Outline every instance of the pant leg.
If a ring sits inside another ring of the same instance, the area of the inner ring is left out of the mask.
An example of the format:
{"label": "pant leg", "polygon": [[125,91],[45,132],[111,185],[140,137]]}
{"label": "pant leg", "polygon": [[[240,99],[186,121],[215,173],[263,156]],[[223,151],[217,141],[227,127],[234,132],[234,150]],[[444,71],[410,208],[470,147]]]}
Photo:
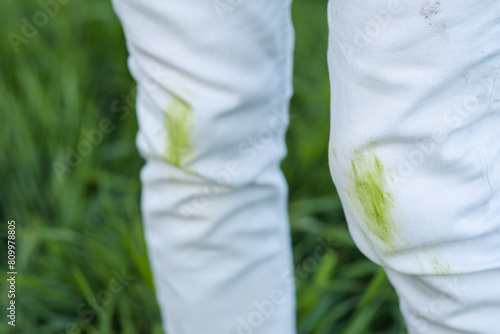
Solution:
{"label": "pant leg", "polygon": [[[480,327],[478,321],[469,325],[451,318],[465,314],[477,316],[486,325],[489,314],[500,314],[499,288],[492,284],[500,269],[500,138],[497,133],[500,128],[500,3],[496,0],[422,0],[409,2],[400,0],[331,0],[329,6],[330,40],[328,57],[331,80],[331,118],[330,163],[332,176],[341,197],[351,233],[357,245],[366,256],[386,268],[402,302],[403,310],[424,308],[445,279],[465,275],[471,287],[470,296],[457,302],[453,311],[439,319],[440,325],[425,333],[496,333],[497,326]],[[416,325],[407,319],[410,332],[417,333]],[[488,304],[489,310],[483,314],[476,306]]]}
{"label": "pant leg", "polygon": [[410,275],[386,269],[389,280],[395,288],[399,296],[401,309],[407,325],[409,334],[461,334],[465,333],[486,334],[495,334],[499,332],[500,324],[500,289],[497,284],[500,280],[500,269],[489,270],[471,273],[455,275]]}
{"label": "pant leg", "polygon": [[286,152],[284,136],[288,123],[288,105],[291,94],[291,81],[293,38],[289,0],[272,1],[130,0],[114,0],[114,7],[123,25],[130,54],[129,67],[138,84],[137,107],[139,126],[137,145],[146,162],[141,174],[142,186],[142,207],[146,240],[165,331],[170,334],[220,333],[295,333],[295,303],[289,230],[287,214],[287,186],[279,166]]}

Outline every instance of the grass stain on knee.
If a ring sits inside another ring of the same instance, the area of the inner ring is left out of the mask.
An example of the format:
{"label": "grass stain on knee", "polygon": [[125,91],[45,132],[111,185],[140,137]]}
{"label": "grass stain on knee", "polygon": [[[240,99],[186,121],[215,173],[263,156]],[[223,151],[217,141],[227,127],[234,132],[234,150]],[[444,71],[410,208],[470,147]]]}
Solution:
{"label": "grass stain on knee", "polygon": [[448,265],[441,262],[438,257],[433,257],[430,261],[433,267],[435,274],[440,275],[450,275],[451,271],[451,267]]}
{"label": "grass stain on knee", "polygon": [[351,172],[352,190],[348,193],[358,214],[363,217],[367,228],[371,234],[375,235],[385,246],[386,250],[394,248],[398,239],[400,239],[400,234],[391,214],[395,205],[395,200],[389,185],[390,176],[383,164],[376,154],[372,152],[364,153],[356,151],[354,159],[351,160]]}
{"label": "grass stain on knee", "polygon": [[192,141],[193,117],[191,108],[185,101],[175,95],[174,98],[165,110],[165,125],[167,137],[166,149],[163,158],[166,161],[180,168],[185,160],[185,158],[190,156],[193,152]]}

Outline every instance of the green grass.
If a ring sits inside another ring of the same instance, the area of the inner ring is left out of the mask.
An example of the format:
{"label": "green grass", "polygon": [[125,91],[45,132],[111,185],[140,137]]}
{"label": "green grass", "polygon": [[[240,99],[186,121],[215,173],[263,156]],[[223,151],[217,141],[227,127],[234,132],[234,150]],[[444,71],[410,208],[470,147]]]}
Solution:
{"label": "green grass", "polygon": [[[83,333],[161,333],[160,320],[143,238],[139,206],[140,187],[139,172],[143,162],[137,154],[134,143],[137,126],[134,109],[128,107],[128,114],[112,112],[111,106],[116,99],[123,109],[134,101],[134,84],[126,66],[127,53],[121,28],[107,0],[70,0],[67,5],[61,5],[57,14],[15,53],[7,36],[8,32],[20,33],[22,16],[30,19],[40,8],[36,1],[2,1],[0,5],[0,25],[3,36],[0,42],[1,66],[0,99],[3,127],[0,133],[1,205],[1,254],[6,254],[7,218],[17,221],[17,327],[6,325],[6,280],[0,280],[1,333],[64,333],[66,324],[78,323]],[[404,332],[395,294],[382,271],[359,253],[349,236],[339,200],[330,178],[327,161],[329,110],[329,86],[326,61],[327,28],[326,23],[326,1],[297,0],[294,5],[297,44],[291,125],[288,134],[289,154],[283,165],[290,187],[290,211],[297,279],[299,333],[377,333],[398,334]],[[76,168],[62,169],[68,148],[75,148],[83,137],[82,132],[104,127],[100,122],[108,118],[113,127],[89,149],[90,153],[80,161],[71,161]],[[115,274],[123,269],[134,278],[103,306],[92,301],[100,294],[105,294]],[[336,246],[312,267],[309,260],[318,242],[317,237],[330,239]],[[6,277],[6,255],[0,258],[1,277]]]}

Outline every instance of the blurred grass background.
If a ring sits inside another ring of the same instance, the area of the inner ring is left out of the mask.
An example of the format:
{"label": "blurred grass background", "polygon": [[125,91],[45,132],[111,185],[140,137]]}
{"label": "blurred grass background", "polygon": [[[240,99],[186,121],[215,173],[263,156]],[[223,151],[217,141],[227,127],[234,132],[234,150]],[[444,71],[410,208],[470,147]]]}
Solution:
{"label": "blurred grass background", "polygon": [[[3,127],[0,133],[1,203],[1,234],[2,254],[6,254],[7,219],[15,219],[17,223],[17,262],[16,327],[7,326],[6,315],[6,279],[0,280],[1,310],[0,333],[161,333],[160,319],[143,239],[139,206],[140,187],[139,172],[143,162],[136,151],[134,142],[137,126],[134,110],[123,121],[109,109],[113,101],[132,97],[135,85],[126,68],[127,53],[121,28],[108,0],[69,0],[35,35],[19,44],[17,54],[7,35],[11,31],[21,36],[22,17],[30,20],[42,7],[35,1],[1,1],[0,6],[0,25],[3,36],[0,42],[1,65],[0,99]],[[382,271],[359,253],[349,235],[339,200],[330,178],[327,159],[329,112],[329,85],[326,59],[327,37],[326,0],[296,0],[293,8],[296,36],[294,94],[291,107],[292,118],[288,136],[289,154],[283,165],[290,187],[290,212],[298,290],[298,334],[405,333],[394,292]],[[67,146],[74,148],[82,138],[81,131],[95,129],[102,118],[110,118],[116,128],[71,172],[58,179],[52,167],[54,161],[64,162]],[[119,292],[113,294],[105,306],[98,301],[116,273],[123,271],[135,277]],[[328,238],[337,245],[313,266],[309,260],[319,238]],[[6,276],[6,255],[0,258],[2,277]]]}

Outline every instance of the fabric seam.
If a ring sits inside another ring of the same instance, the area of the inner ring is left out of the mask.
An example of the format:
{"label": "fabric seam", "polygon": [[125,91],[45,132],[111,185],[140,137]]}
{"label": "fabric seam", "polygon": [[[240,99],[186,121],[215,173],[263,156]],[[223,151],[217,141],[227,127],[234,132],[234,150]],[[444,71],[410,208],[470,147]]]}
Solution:
{"label": "fabric seam", "polygon": [[[491,203],[493,196],[493,191],[490,178],[490,174],[488,162],[485,155],[484,150],[479,140],[474,124],[470,124],[470,128],[474,136],[475,140],[480,152],[483,159],[484,166],[485,176],[489,191],[489,197],[486,209],[486,217],[493,217],[491,214]],[[493,79],[493,84],[491,89],[490,96],[488,104],[485,115],[488,115],[491,110],[491,107],[496,86],[498,77],[500,70],[500,63],[498,64],[495,75]]]}

